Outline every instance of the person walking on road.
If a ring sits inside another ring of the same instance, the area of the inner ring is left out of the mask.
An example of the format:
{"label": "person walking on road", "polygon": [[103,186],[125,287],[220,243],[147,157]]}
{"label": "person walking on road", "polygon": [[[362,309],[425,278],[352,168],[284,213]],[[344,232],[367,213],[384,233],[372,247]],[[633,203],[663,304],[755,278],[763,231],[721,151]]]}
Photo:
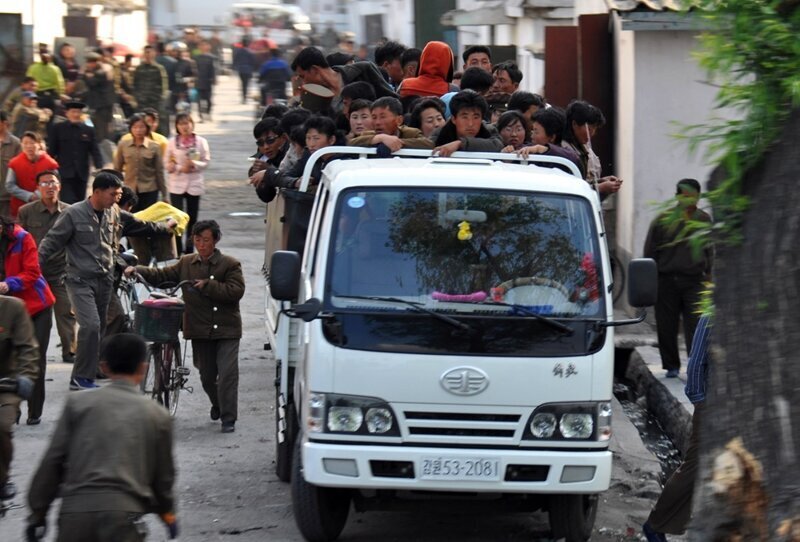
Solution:
{"label": "person walking on road", "polygon": [[249,38],[245,37],[241,40],[241,45],[234,47],[233,54],[233,68],[239,75],[241,83],[241,103],[245,104],[247,100],[247,94],[250,81],[256,68],[256,58],[254,54],[249,48],[250,43]]}
{"label": "person walking on road", "polygon": [[210,52],[212,47],[208,41],[202,40],[199,45],[200,53],[194,59],[197,71],[196,88],[198,92],[198,109],[200,122],[206,120],[211,121],[212,100],[213,88],[216,84],[216,69],[215,67],[217,60]]}
{"label": "person walking on road", "polygon": [[20,140],[9,131],[9,117],[6,111],[0,111],[0,216],[10,216],[10,204],[11,196],[6,187],[6,182],[8,171],[8,164],[14,157],[21,153],[22,150]]}
{"label": "person walking on road", "polygon": [[20,401],[31,396],[38,373],[38,346],[35,338],[33,326],[26,310],[25,303],[18,298],[1,295],[0,300],[0,329],[4,330],[0,338],[0,379],[9,378],[16,381],[15,391],[0,391],[0,500],[8,500],[16,494],[16,486],[8,479],[13,455],[13,427],[17,419]]}
{"label": "person walking on road", "polygon": [[176,116],[175,123],[176,135],[168,141],[167,162],[168,181],[171,203],[175,207],[189,214],[189,222],[187,226],[187,237],[185,244],[179,240],[179,249],[182,253],[190,254],[194,251],[192,229],[197,220],[199,209],[200,199],[205,190],[203,172],[210,162],[211,157],[208,143],[206,139],[194,133],[194,123],[190,114],[180,113]]}
{"label": "person walking on road", "polygon": [[667,481],[659,498],[643,527],[643,531],[648,542],[667,542],[665,534],[683,534],[687,528],[691,515],[693,493],[698,474],[700,427],[708,383],[711,322],[711,314],[704,314],[699,320],[694,335],[687,370],[687,381],[684,392],[694,406],[691,435],[683,462]]}
{"label": "person walking on road", "polygon": [[100,62],[102,57],[98,53],[91,52],[86,55],[84,76],[88,91],[85,101],[92,111],[91,116],[98,142],[102,142],[106,139],[110,139],[113,104],[118,100],[115,88],[113,67]]}
{"label": "person walking on road", "polygon": [[114,158],[114,169],[123,172],[125,185],[130,187],[136,192],[139,199],[139,203],[135,211],[145,209],[157,202],[160,194],[165,202],[168,195],[164,174],[163,157],[161,147],[149,137],[150,129],[143,114],[136,113],[129,118],[129,131],[133,138],[120,140]]}
{"label": "person walking on road", "polygon": [[169,89],[168,75],[164,67],[156,61],[156,53],[152,46],[146,45],[144,49],[141,63],[136,68],[133,75],[133,94],[140,110],[151,108],[158,112],[162,111]]}
{"label": "person walking on road", "polygon": [[83,120],[83,111],[87,105],[79,101],[70,101],[65,104],[67,121],[58,123],[53,126],[48,142],[48,149],[53,158],[58,162],[62,189],[61,198],[65,203],[72,204],[82,201],[87,197],[87,187],[90,169],[90,159],[96,169],[103,168],[103,159],[94,128],[87,125]]}
{"label": "person walking on road", "polygon": [[673,223],[665,223],[670,211],[661,214],[652,221],[647,236],[644,249],[644,257],[655,259],[658,269],[658,292],[655,310],[659,353],[668,378],[679,377],[680,361],[678,345],[679,322],[682,318],[686,350],[690,351],[695,328],[698,322],[697,307],[706,283],[711,280],[712,250],[709,246],[696,256],[687,239],[681,237],[687,221],[711,222],[711,217],[697,207],[701,191],[700,183],[694,179],[682,179],[677,184],[677,194],[680,218]]}
{"label": "person walking on road", "polygon": [[41,272],[38,260],[37,247],[32,235],[20,226],[0,216],[0,257],[3,261],[0,267],[0,295],[11,295],[23,301],[33,324],[35,336],[39,346],[38,367],[38,374],[32,394],[28,401],[28,410],[27,425],[36,425],[40,423],[45,397],[45,384],[46,356],[52,324],[52,308],[55,298]]}
{"label": "person walking on road", "polygon": [[138,335],[125,333],[108,338],[102,343],[101,366],[112,382],[93,393],[77,394],[68,398],[48,448],[33,478],[28,495],[29,515],[26,535],[28,540],[43,540],[47,530],[47,513],[53,501],[58,497],[62,499],[58,523],[58,541],[63,542],[131,542],[144,540],[146,529],[143,519],[144,514],[157,513],[166,526],[170,540],[178,536],[178,527],[173,489],[175,477],[172,422],[168,412],[159,405],[142,395],[139,387],[147,371],[146,344]]}
{"label": "person walking on road", "polygon": [[219,225],[213,219],[196,222],[192,232],[196,254],[185,255],[174,265],[160,269],[141,266],[126,268],[125,274],[129,276],[135,271],[142,275],[150,283],[175,282],[190,280],[192,284],[183,286],[183,297],[186,307],[183,317],[183,328],[184,338],[192,340],[194,364],[199,369],[202,386],[211,403],[210,417],[213,421],[221,418],[221,431],[225,433],[234,432],[238,413],[238,356],[242,327],[239,303],[245,292],[245,285],[240,262],[231,256],[223,255],[216,247],[222,235]]}
{"label": "person walking on road", "polygon": [[75,361],[70,381],[70,390],[78,390],[96,388],[95,380],[97,373],[99,343],[104,331],[107,311],[113,283],[113,267],[122,229],[119,208],[115,205],[121,196],[123,183],[118,173],[111,170],[101,170],[93,180],[92,195],[87,199],[61,211],[61,216],[45,236],[39,247],[39,259],[41,267],[46,267],[51,259],[58,258],[62,251],[66,251],[66,288],[74,310],[79,328]]}
{"label": "person walking on road", "polygon": [[[77,329],[75,316],[67,291],[64,278],[66,270],[66,256],[63,247],[59,254],[42,266],[41,271],[55,298],[53,309],[58,335],[61,341],[61,360],[66,363],[74,363],[77,340]],[[40,199],[27,204],[20,208],[18,216],[19,225],[32,235],[38,247],[47,233],[69,205],[60,200],[61,186],[58,171],[44,171],[37,176],[38,189],[41,195]]]}

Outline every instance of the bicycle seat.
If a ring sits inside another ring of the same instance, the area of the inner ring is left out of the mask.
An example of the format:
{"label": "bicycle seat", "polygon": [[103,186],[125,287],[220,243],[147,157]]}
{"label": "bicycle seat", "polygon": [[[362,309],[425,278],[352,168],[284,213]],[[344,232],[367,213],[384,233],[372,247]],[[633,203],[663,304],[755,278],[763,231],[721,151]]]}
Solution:
{"label": "bicycle seat", "polygon": [[132,253],[124,252],[119,255],[125,263],[129,266],[137,266],[139,261],[137,256]]}

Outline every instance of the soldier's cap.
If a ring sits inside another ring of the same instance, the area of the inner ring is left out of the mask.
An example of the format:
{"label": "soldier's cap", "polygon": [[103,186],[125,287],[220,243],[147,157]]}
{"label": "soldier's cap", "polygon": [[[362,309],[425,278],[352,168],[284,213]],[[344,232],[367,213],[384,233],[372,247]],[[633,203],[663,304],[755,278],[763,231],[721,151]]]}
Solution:
{"label": "soldier's cap", "polygon": [[93,52],[90,52],[86,54],[86,61],[96,61],[100,59],[101,57],[102,56],[97,53]]}
{"label": "soldier's cap", "polygon": [[70,109],[79,109],[83,110],[86,106],[86,104],[80,101],[74,100],[73,100],[66,102],[64,105],[65,109],[69,110]]}
{"label": "soldier's cap", "polygon": [[31,91],[24,91],[20,94],[22,98],[38,98],[37,94],[35,92]]}

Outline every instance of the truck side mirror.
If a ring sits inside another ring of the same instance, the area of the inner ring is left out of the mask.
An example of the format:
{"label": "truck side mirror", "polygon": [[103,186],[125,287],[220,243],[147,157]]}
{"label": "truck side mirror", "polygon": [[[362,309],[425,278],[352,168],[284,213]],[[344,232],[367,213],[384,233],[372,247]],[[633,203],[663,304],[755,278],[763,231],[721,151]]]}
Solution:
{"label": "truck side mirror", "polygon": [[269,282],[271,296],[275,299],[281,301],[291,301],[297,298],[299,293],[300,271],[301,262],[299,254],[293,251],[276,251],[271,255]]}
{"label": "truck side mirror", "polygon": [[658,279],[657,264],[653,259],[647,258],[642,258],[630,260],[628,270],[628,302],[632,307],[642,308],[655,305],[657,296],[658,284]]}

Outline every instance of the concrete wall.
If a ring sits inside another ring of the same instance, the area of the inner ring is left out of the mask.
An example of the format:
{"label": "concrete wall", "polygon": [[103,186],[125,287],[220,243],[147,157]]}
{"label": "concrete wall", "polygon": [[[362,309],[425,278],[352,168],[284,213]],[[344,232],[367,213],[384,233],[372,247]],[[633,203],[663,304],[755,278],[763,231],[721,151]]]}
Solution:
{"label": "concrete wall", "polygon": [[706,82],[706,75],[690,56],[696,45],[695,33],[687,31],[622,31],[617,23],[615,31],[618,64],[616,76],[617,98],[617,162],[624,184],[617,201],[617,243],[621,258],[641,256],[649,224],[657,212],[651,202],[661,202],[673,196],[677,180],[686,177],[694,177],[704,183],[711,168],[701,155],[690,155],[685,141],[676,140],[675,134],[684,132],[680,125],[703,123],[711,114],[716,88]]}
{"label": "concrete wall", "polygon": [[414,46],[414,5],[413,0],[359,0],[348,5],[349,29],[356,33],[356,40],[358,44],[366,42],[365,17],[369,15],[382,15],[382,20],[384,35],[409,47]]}

